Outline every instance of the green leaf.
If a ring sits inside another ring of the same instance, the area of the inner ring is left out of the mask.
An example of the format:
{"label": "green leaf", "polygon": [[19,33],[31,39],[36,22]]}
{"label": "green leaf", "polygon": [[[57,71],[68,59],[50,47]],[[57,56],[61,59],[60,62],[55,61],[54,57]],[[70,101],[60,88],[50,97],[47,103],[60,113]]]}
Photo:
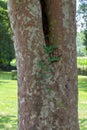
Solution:
{"label": "green leaf", "polygon": [[51,88],[48,86],[46,86],[46,91],[50,96],[51,92]]}
{"label": "green leaf", "polygon": [[39,63],[40,68],[43,68],[45,65],[44,59],[43,61],[42,59]]}
{"label": "green leaf", "polygon": [[60,58],[55,56],[51,56],[53,57],[48,58],[48,62],[50,63],[55,62],[59,62]]}
{"label": "green leaf", "polygon": [[44,52],[48,54],[52,53],[52,51],[58,48],[58,45],[51,45],[49,46],[43,46],[44,50]]}

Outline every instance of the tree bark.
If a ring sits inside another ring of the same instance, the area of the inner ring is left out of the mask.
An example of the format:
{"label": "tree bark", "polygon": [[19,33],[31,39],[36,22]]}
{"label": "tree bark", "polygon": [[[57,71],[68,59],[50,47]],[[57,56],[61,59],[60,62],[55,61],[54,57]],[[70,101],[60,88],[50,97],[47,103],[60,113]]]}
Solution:
{"label": "tree bark", "polygon": [[[76,55],[76,46],[75,41],[76,33],[75,14],[76,0],[63,0],[59,1],[53,0],[42,0],[44,1],[38,0],[8,0],[8,8],[11,25],[13,33],[14,44],[17,61],[18,79],[18,129],[21,130],[79,130],[78,121],[78,99],[77,78]],[[45,49],[50,49],[49,48],[50,46],[53,47],[53,45],[58,45],[57,46],[51,53],[47,54]],[[55,56],[57,60],[59,58],[59,62],[56,60],[52,59]]]}

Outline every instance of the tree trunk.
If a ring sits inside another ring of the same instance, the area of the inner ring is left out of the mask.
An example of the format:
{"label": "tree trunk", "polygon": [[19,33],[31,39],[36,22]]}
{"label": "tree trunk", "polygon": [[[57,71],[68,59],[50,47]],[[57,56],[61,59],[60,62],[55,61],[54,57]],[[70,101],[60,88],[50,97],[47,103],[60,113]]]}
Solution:
{"label": "tree trunk", "polygon": [[14,44],[17,61],[18,79],[18,129],[21,130],[79,130],[78,121],[78,98],[77,79],[76,56],[76,48],[75,39],[76,35],[75,14],[76,0],[63,0],[59,1],[51,0],[8,0],[8,8],[11,25],[13,33]]}

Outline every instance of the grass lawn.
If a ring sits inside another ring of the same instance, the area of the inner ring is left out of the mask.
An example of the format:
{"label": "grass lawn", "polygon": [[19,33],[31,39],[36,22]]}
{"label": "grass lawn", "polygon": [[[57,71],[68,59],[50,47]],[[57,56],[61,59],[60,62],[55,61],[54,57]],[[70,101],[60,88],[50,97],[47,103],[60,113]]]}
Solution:
{"label": "grass lawn", "polygon": [[17,130],[17,84],[16,80],[11,80],[11,74],[6,72],[0,72],[0,130]]}
{"label": "grass lawn", "polygon": [[78,76],[79,92],[79,117],[80,129],[83,130],[87,130],[87,76]]}
{"label": "grass lawn", "polygon": [[[0,72],[0,130],[17,130],[17,81],[15,80],[11,80],[11,73],[7,72]],[[79,82],[78,81],[79,85],[79,116],[80,130],[87,130],[87,77],[85,76],[78,76]]]}

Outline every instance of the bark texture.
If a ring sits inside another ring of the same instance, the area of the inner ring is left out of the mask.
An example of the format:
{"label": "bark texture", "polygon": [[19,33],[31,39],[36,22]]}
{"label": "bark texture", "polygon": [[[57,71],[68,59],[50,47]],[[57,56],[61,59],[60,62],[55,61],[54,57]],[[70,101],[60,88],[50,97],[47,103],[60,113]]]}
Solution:
{"label": "bark texture", "polygon": [[[18,129],[21,130],[79,130],[78,121],[78,98],[77,79],[76,56],[76,48],[75,39],[76,35],[75,14],[76,0],[60,0],[62,1],[54,0],[42,0],[44,1],[38,0],[8,0],[8,8],[11,25],[13,33],[14,44],[16,55],[17,60],[18,78],[18,107],[19,105],[18,114]],[[58,48],[54,49],[52,55],[55,55],[60,58],[60,62],[54,62],[48,63],[48,59],[50,56],[44,52],[43,45],[58,45]],[[44,64],[38,64],[42,62]],[[50,71],[48,71],[49,69],[50,67]]]}

